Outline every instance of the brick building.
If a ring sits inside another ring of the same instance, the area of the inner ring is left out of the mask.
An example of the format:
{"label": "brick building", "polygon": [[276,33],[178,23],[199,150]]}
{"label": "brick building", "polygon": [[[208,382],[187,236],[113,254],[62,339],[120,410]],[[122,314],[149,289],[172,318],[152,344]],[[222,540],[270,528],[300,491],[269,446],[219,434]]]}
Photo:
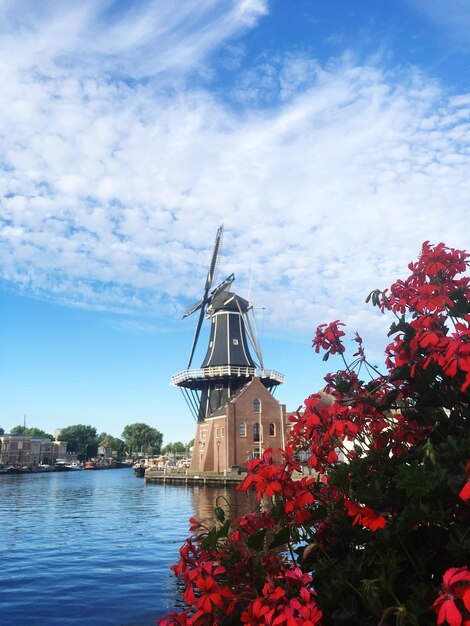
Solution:
{"label": "brick building", "polygon": [[30,467],[45,463],[53,464],[59,458],[65,457],[67,449],[67,443],[59,441],[52,441],[46,438],[7,434],[0,436],[0,463],[4,465],[14,465]]}
{"label": "brick building", "polygon": [[195,440],[191,464],[191,472],[221,472],[237,467],[244,467],[249,459],[256,458],[267,448],[277,449],[285,447],[286,433],[286,410],[285,405],[280,404],[261,382],[259,378],[253,378],[232,398],[216,412],[197,424]]}

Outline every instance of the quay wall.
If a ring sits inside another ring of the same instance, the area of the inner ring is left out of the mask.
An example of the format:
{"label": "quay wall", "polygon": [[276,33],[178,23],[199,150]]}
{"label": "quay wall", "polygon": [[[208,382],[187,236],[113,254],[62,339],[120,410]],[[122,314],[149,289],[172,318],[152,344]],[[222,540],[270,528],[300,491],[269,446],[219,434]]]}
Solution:
{"label": "quay wall", "polygon": [[241,483],[246,475],[235,472],[218,473],[214,472],[167,472],[153,468],[148,468],[145,472],[145,483],[167,483],[196,485],[236,485]]}

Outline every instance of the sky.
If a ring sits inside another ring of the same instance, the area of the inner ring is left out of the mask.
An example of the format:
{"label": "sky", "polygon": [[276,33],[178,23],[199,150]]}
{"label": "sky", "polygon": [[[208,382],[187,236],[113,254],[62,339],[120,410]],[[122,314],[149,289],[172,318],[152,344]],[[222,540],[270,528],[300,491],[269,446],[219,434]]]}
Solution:
{"label": "sky", "polygon": [[[323,385],[324,373],[342,367],[340,362],[323,363],[310,347],[317,325],[339,319],[363,336],[370,360],[381,366],[390,321],[364,302],[368,293],[406,276],[408,262],[416,260],[424,240],[470,251],[468,212],[470,196],[470,2],[463,0],[107,0],[0,0],[0,426],[7,430],[23,422],[49,432],[80,422],[119,437],[127,424],[144,421],[164,434],[164,443],[191,440],[196,427],[179,389],[170,385],[171,376],[186,368],[197,316],[181,319],[185,308],[201,296],[217,228],[225,225],[219,279],[235,272],[234,290],[253,304],[266,367],[285,373],[286,381],[275,394],[292,411]],[[208,332],[205,323],[194,362],[197,367],[204,357]]]}

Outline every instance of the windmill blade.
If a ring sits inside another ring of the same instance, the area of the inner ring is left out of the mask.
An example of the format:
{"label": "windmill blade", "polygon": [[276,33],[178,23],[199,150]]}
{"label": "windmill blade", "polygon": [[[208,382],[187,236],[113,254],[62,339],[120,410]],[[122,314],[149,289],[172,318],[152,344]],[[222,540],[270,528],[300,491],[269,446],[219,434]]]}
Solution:
{"label": "windmill blade", "polygon": [[214,281],[218,265],[218,259],[222,243],[223,233],[223,225],[221,225],[217,231],[212,257],[207,276],[205,287],[206,295],[205,293],[206,298],[209,292]]}
{"label": "windmill blade", "polygon": [[246,331],[257,356],[259,365],[260,365],[261,369],[264,369],[261,347],[259,341],[259,337],[256,325],[256,320],[252,306],[243,318],[245,322]]}
{"label": "windmill blade", "polygon": [[206,280],[203,297],[199,303],[190,308],[184,317],[186,317],[200,308],[200,314],[193,342],[187,369],[190,369],[203,321],[209,293],[214,280],[218,262],[218,258],[221,246],[223,231],[223,224],[217,230],[215,242],[211,260]]}
{"label": "windmill blade", "polygon": [[203,303],[201,307],[201,311],[196,329],[194,338],[190,355],[187,367],[187,369],[190,369],[192,361],[196,347],[200,332],[204,317],[205,310],[205,306],[206,302],[202,301]]}
{"label": "windmill blade", "polygon": [[228,278],[223,281],[220,285],[213,290],[207,300],[208,304],[207,309],[208,313],[212,314],[214,310],[219,308],[223,303],[224,298],[226,299],[227,295],[232,298],[232,295],[229,290],[231,285],[234,280],[234,274],[231,274]]}
{"label": "windmill blade", "polygon": [[195,303],[186,309],[183,315],[183,319],[194,313],[196,311],[204,304],[204,300],[200,300],[199,302]]}
{"label": "windmill blade", "polygon": [[233,282],[234,282],[235,278],[235,277],[233,273],[229,276],[213,290],[211,294],[211,298],[215,297],[217,295],[221,292],[230,287]]}

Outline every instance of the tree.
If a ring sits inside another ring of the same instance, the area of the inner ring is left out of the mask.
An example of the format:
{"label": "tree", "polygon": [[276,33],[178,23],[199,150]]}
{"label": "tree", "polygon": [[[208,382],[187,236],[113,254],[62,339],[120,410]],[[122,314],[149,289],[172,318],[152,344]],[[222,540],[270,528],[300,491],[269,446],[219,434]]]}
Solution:
{"label": "tree", "polygon": [[123,431],[122,436],[131,453],[148,454],[160,454],[163,436],[158,430],[143,423],[133,423],[133,424],[126,426]]}
{"label": "tree", "polygon": [[10,434],[15,435],[26,435],[26,431],[25,427],[21,425],[18,425],[10,429]]}
{"label": "tree", "polygon": [[88,425],[77,424],[61,429],[60,436],[60,440],[66,441],[68,450],[76,453],[81,460],[95,456],[97,454],[98,444],[98,440],[96,428]]}
{"label": "tree", "polygon": [[169,443],[163,448],[162,453],[167,454],[172,453],[170,454],[179,455],[184,455],[186,451],[186,447],[182,442],[178,441],[173,443]]}
{"label": "tree", "polygon": [[0,427],[0,436],[5,434],[5,433],[4,429]]}
{"label": "tree", "polygon": [[125,453],[125,442],[121,439],[114,437],[107,433],[101,433],[98,439],[99,441],[99,445],[105,447],[110,448],[114,452],[116,452],[116,456],[118,460],[122,459]]}
{"label": "tree", "polygon": [[11,429],[10,434],[17,435],[22,435],[31,437],[35,437],[46,438],[52,440],[55,438],[53,436],[40,429],[33,427],[28,428],[21,425],[17,425]]}
{"label": "tree", "polygon": [[[468,253],[424,242],[419,260],[409,265],[412,274],[385,290],[372,292],[368,299],[385,313],[394,314],[386,349],[385,374],[368,361],[359,334],[354,337],[357,347],[351,363],[345,359],[344,325],[337,321],[318,327],[313,343],[316,352],[324,351],[324,361],[335,354],[343,360],[344,368],[327,376],[323,393],[312,394],[292,418],[291,438],[278,464],[270,450],[248,464],[248,473],[240,488],[255,491],[259,500],[271,504],[260,511],[229,521],[220,505],[214,510],[218,523],[211,530],[192,518],[191,536],[180,550],[180,562],[172,569],[184,581],[187,610],[160,620],[161,626],[190,624],[196,626],[248,624],[386,626],[415,626],[434,623],[458,626],[470,623],[470,368],[470,278],[458,276],[468,267]],[[310,474],[295,478],[302,469],[296,457],[298,450],[307,451]]]}

